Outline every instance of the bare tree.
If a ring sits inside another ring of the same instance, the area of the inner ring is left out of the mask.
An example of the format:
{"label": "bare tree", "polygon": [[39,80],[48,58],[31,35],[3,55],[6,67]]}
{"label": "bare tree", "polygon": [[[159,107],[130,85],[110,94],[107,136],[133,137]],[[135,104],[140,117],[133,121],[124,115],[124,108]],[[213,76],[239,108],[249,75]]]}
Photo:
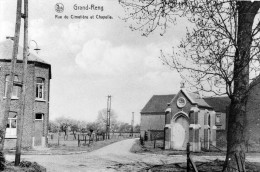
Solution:
{"label": "bare tree", "polygon": [[230,171],[235,172],[245,170],[245,159],[246,141],[245,136],[247,124],[246,111],[246,105],[250,88],[249,85],[249,75],[251,71],[258,75],[259,69],[259,30],[260,22],[257,16],[260,6],[260,2],[219,0],[207,0],[189,1],[185,0],[181,1],[173,0],[122,0],[121,3],[125,9],[128,16],[124,19],[131,23],[130,28],[134,30],[141,30],[146,37],[151,32],[158,28],[162,28],[162,34],[166,31],[170,23],[175,23],[179,17],[184,17],[190,22],[190,29],[187,29],[187,34],[185,39],[181,43],[177,50],[175,48],[172,54],[168,55],[162,53],[161,58],[165,64],[169,65],[172,69],[177,70],[190,86],[199,90],[220,95],[226,94],[230,97],[231,101],[229,112],[228,131],[227,137],[228,144],[225,164],[222,171]]}
{"label": "bare tree", "polygon": [[63,117],[60,117],[54,120],[59,124],[60,128],[61,131],[64,132],[64,140],[67,139],[68,139],[68,134],[69,128],[71,125],[71,119]]}
{"label": "bare tree", "polygon": [[[96,122],[97,122],[99,126],[99,130],[106,131],[107,119],[107,109],[105,108],[103,109],[98,112],[98,116]],[[117,120],[117,116],[114,110],[112,109],[110,113],[110,126],[111,126],[115,124],[116,124]]]}
{"label": "bare tree", "polygon": [[48,128],[49,132],[53,133],[57,133],[59,129],[59,124],[54,121],[50,120],[48,124]]}

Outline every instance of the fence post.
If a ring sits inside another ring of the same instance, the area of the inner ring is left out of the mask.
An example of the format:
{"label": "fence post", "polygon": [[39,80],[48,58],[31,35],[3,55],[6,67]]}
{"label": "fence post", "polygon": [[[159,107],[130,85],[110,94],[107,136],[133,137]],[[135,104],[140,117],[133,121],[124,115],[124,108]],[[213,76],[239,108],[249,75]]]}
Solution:
{"label": "fence post", "polygon": [[78,147],[80,147],[80,142],[79,133],[78,136]]}
{"label": "fence post", "polygon": [[188,141],[187,146],[187,150],[186,148],[187,152],[187,172],[191,171],[190,170],[189,164],[190,152],[190,144]]}
{"label": "fence post", "polygon": [[58,147],[59,145],[59,132],[58,134]]}

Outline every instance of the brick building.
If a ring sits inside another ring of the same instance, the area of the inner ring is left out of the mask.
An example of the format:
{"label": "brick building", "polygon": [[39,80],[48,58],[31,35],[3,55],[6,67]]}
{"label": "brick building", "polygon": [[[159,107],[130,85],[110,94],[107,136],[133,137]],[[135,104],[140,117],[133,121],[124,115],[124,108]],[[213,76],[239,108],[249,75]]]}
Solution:
{"label": "brick building", "polygon": [[[145,138],[145,134],[147,134],[149,139],[153,139],[153,137],[157,136],[160,131],[164,140],[165,149],[171,149],[182,150],[186,149],[187,142],[191,142],[191,151],[200,151],[202,147],[208,149],[209,147],[209,142],[216,146],[216,135],[215,116],[215,112],[211,106],[203,99],[198,94],[186,92],[183,88],[175,95],[157,95],[152,97],[141,111],[141,136]],[[156,137],[157,140],[161,138]]]}
{"label": "brick building", "polygon": [[[26,90],[25,111],[23,132],[22,141],[22,147],[46,146],[47,138],[47,129],[49,118],[49,96],[51,73],[51,65],[45,62],[38,57],[31,53],[28,57],[28,63],[26,85],[27,86]],[[13,41],[9,40],[0,43],[0,118],[3,118],[4,112],[4,108],[8,83],[10,78],[11,60],[13,45]],[[17,136],[17,114],[19,111],[19,107],[21,88],[17,86],[14,86],[11,98],[11,104],[7,127],[6,131],[5,148],[11,148],[15,147],[16,140]],[[22,74],[23,68],[23,62],[22,64],[23,54],[22,47],[19,47],[16,66],[15,75],[15,81],[21,81]]]}
{"label": "brick building", "polygon": [[[191,142],[191,150],[195,151],[199,151],[203,148],[207,149],[210,147],[209,143],[221,147],[226,146],[227,140],[226,141],[228,113],[228,107],[230,103],[230,99],[227,97],[207,97],[201,98],[197,93],[189,93],[182,89],[175,95],[156,95],[152,97],[141,111],[141,136],[145,138],[145,134],[149,140],[153,140],[154,138],[159,139],[163,138],[165,149],[174,149],[181,150],[185,149],[187,142]],[[251,87],[247,104],[247,120],[248,124],[246,136],[247,147],[249,151],[260,151],[260,82],[260,75],[249,85]],[[160,133],[160,137],[156,136]]]}
{"label": "brick building", "polygon": [[247,132],[246,136],[247,148],[249,151],[260,151],[260,75],[254,79],[251,83],[250,86],[251,88],[249,93],[249,97],[247,103],[247,124],[248,122]]}
{"label": "brick building", "polygon": [[141,123],[140,128],[141,136],[146,137],[146,139],[151,140],[153,140],[154,135],[160,134],[160,137],[164,137],[165,117],[165,111],[167,107],[167,104],[171,102],[171,100],[176,96],[174,95],[154,95],[148,102],[142,110],[141,113]]}

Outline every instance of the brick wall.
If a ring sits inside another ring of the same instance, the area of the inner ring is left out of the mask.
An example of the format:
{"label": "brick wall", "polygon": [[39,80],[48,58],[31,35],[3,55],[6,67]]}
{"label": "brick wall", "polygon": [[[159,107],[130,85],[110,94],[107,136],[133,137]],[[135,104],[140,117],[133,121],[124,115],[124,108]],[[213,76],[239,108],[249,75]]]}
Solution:
{"label": "brick wall", "polygon": [[[148,132],[148,130],[162,130],[162,131],[164,130],[165,122],[165,117],[164,113],[160,113],[162,114],[141,114],[141,119],[140,126],[141,136],[144,137],[144,133],[145,131]],[[150,139],[149,135],[151,134],[148,134],[149,139]]]}
{"label": "brick wall", "polygon": [[247,109],[247,121],[248,125],[247,130],[247,138],[246,138],[248,142],[249,150],[256,151],[260,151],[260,85],[259,81],[254,83],[257,84],[250,90],[249,99],[248,98]]}
{"label": "brick wall", "polygon": [[[49,102],[48,96],[49,84],[49,65],[42,64],[36,63],[28,63],[28,70],[26,82],[26,92],[25,107],[25,111],[23,131],[23,138],[22,147],[28,147],[32,146],[32,138],[34,135],[34,127],[35,113],[45,113],[44,132],[44,136],[47,137],[47,127],[49,116],[48,118],[49,112],[49,106],[48,102]],[[4,97],[5,79],[6,75],[10,74],[10,70],[11,66],[10,61],[0,61],[1,70],[0,75],[0,120],[2,120],[4,113],[5,98]],[[36,77],[40,77],[45,79],[45,101],[39,102],[35,100]],[[11,101],[11,106],[10,110],[19,113],[19,105],[20,99]],[[17,63],[15,75],[17,75],[19,81],[21,81],[22,67],[22,63]],[[18,97],[21,97],[20,92],[20,87],[18,93]],[[16,139],[12,139],[12,140],[8,142],[12,142]]]}

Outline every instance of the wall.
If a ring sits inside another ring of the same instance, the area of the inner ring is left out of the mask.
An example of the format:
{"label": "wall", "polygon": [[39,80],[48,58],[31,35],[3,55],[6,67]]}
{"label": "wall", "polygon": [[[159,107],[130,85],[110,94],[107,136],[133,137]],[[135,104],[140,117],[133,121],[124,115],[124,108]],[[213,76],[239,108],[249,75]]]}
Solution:
{"label": "wall", "polygon": [[253,85],[255,85],[250,91],[250,92],[247,104],[247,121],[248,125],[247,130],[247,136],[246,140],[247,140],[249,145],[248,146],[249,151],[260,151],[260,106],[259,108],[260,102],[260,86],[259,77],[258,80],[253,83]]}
{"label": "wall", "polygon": [[162,114],[141,114],[141,118],[140,125],[141,136],[144,137],[144,133],[145,131],[148,132],[148,138],[150,141],[150,134],[149,130],[162,130],[162,131],[164,130],[165,122],[165,117],[164,113],[160,113]]}

